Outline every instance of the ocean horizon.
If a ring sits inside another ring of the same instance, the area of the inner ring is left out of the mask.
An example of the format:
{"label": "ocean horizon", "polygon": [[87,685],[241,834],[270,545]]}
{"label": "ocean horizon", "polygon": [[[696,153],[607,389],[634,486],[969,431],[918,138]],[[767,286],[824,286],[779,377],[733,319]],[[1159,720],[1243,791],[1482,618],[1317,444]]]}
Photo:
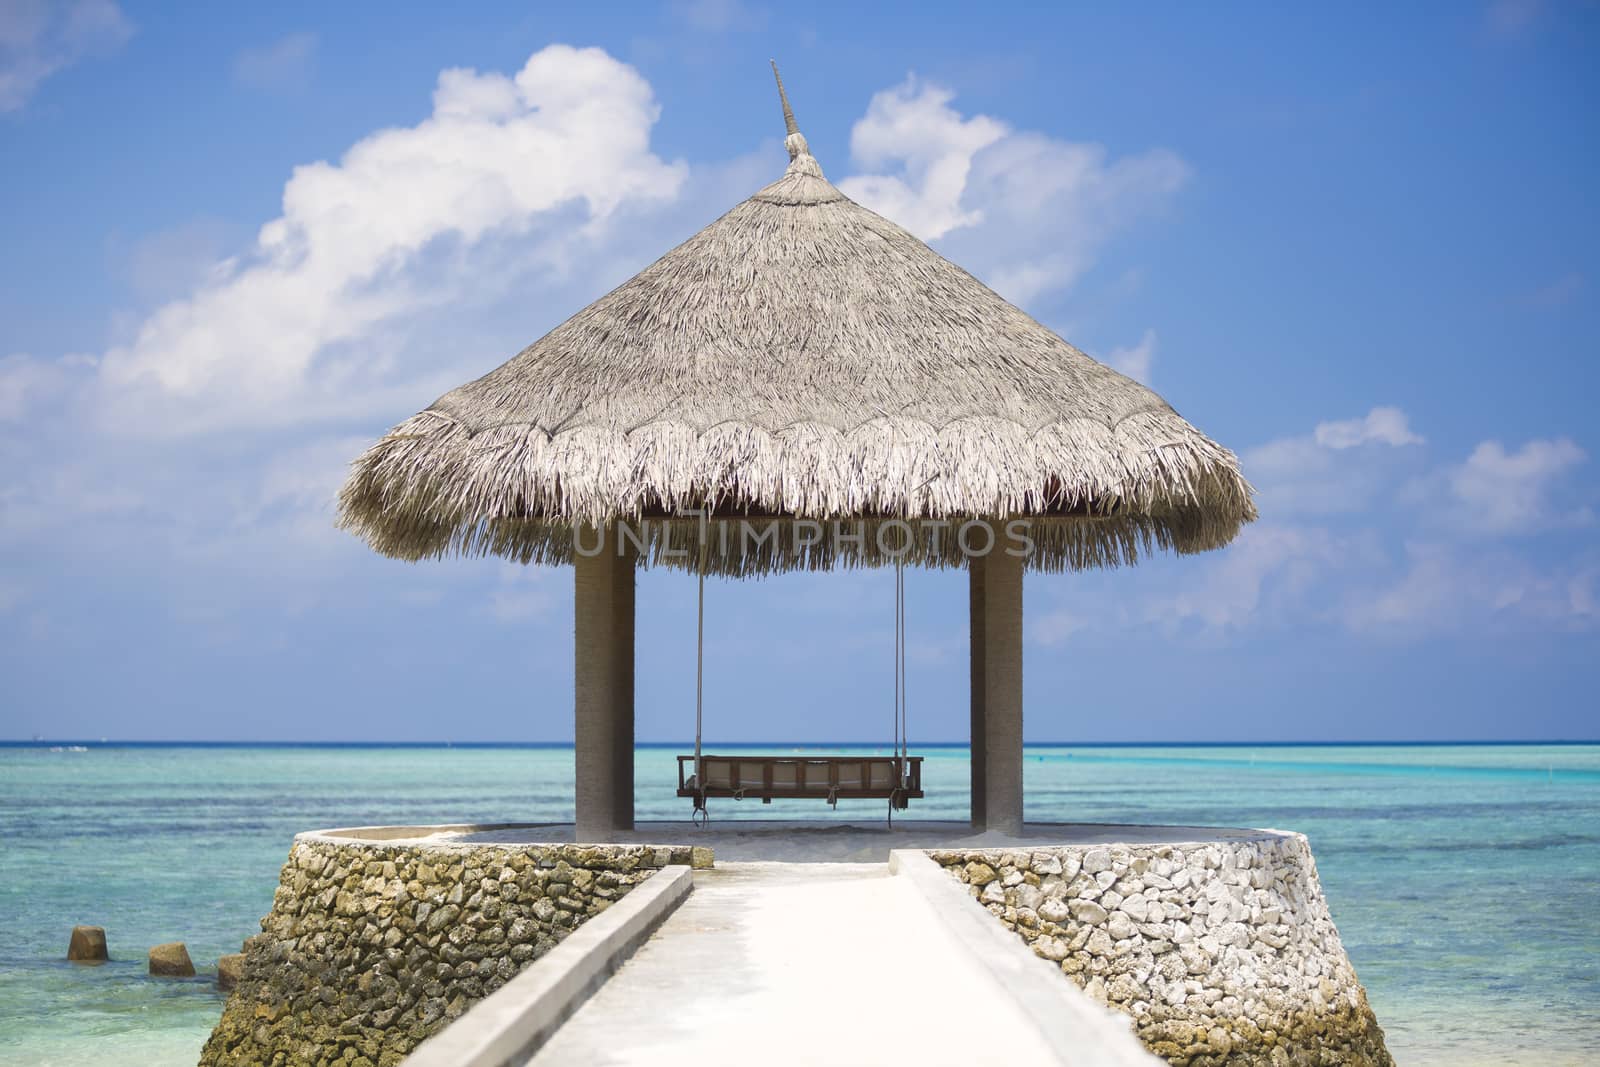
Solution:
{"label": "ocean horizon", "polygon": [[[108,747],[181,748],[445,748],[573,749],[573,741],[325,740],[271,740],[52,738],[37,737],[29,739],[0,739],[0,748]],[[1600,746],[1600,739],[1566,739],[1267,740],[1113,741],[1049,740],[1027,742],[1027,748],[1323,748],[1344,747],[1361,748],[1581,746]],[[764,740],[760,741],[707,741],[702,747],[747,748],[859,749],[863,751],[890,747],[881,743],[849,740]],[[634,748],[693,748],[693,739],[677,741],[635,741]],[[917,741],[913,748],[969,748],[966,740]]]}
{"label": "ocean horizon", "polygon": [[[1600,1032],[1600,743],[1575,741],[1469,742],[1034,743],[1026,746],[1026,801],[1029,820],[1265,826],[1308,834],[1334,920],[1398,1062],[1405,1064],[1588,1063]],[[224,1003],[211,982],[217,958],[259,930],[293,834],[322,827],[379,823],[563,822],[572,820],[572,749],[564,742],[373,742],[114,741],[56,739],[0,743],[0,1064],[193,1064]],[[920,743],[928,798],[904,817],[961,820],[968,804],[966,744]],[[685,821],[689,804],[675,796],[675,751],[691,751],[689,742],[648,742],[635,755],[639,819]],[[729,803],[716,805],[715,819],[802,818],[821,823],[880,820],[881,804]],[[148,979],[143,970],[149,945],[185,940],[201,974],[192,980]],[[78,922],[105,926],[113,962],[98,968],[64,963],[68,932]],[[717,748],[873,753],[883,746],[810,742],[714,743]]]}

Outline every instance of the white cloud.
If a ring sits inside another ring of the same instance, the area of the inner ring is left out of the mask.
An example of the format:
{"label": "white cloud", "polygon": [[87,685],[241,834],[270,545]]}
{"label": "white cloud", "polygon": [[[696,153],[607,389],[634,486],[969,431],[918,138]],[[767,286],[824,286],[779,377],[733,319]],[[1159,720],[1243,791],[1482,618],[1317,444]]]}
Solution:
{"label": "white cloud", "polygon": [[935,240],[956,227],[973,225],[983,220],[982,210],[963,209],[961,205],[974,155],[1010,132],[1004,124],[982,115],[966,118],[949,106],[953,92],[912,77],[898,86],[873,95],[866,115],[852,126],[851,151],[857,163],[868,168],[898,166],[899,174],[862,175],[839,183],[843,192],[900,223],[923,240]]}
{"label": "white cloud", "polygon": [[335,503],[338,490],[347,477],[351,461],[371,443],[367,438],[336,434],[273,452],[266,460],[257,476],[254,496],[241,499],[234,516],[234,530],[254,530],[270,526],[279,544],[291,539],[297,547],[346,543],[348,537],[335,528]]}
{"label": "white cloud", "polygon": [[41,0],[12,0],[0,6],[0,113],[21,110],[38,87],[52,75],[86,57],[111,52],[121,47],[132,34],[132,26],[113,0],[83,0],[55,5]]}
{"label": "white cloud", "polygon": [[1032,642],[1043,647],[1054,647],[1068,643],[1074,635],[1089,628],[1091,620],[1080,613],[1063,609],[1041,612],[1029,622],[1028,635]]}
{"label": "white cloud", "polygon": [[1172,595],[1157,598],[1145,618],[1164,626],[1192,620],[1214,630],[1238,629],[1262,622],[1262,614],[1280,615],[1291,608],[1299,616],[1322,614],[1319,608],[1305,609],[1304,593],[1334,569],[1349,566],[1368,551],[1365,546],[1348,541],[1323,528],[1259,524],[1250,527],[1187,588]]}
{"label": "white cloud", "polygon": [[541,569],[505,563],[500,569],[500,583],[490,594],[488,609],[491,616],[502,623],[522,623],[545,617],[556,604],[555,584],[552,573]]}
{"label": "white cloud", "polygon": [[1146,385],[1150,384],[1150,377],[1157,339],[1155,331],[1147,328],[1138,345],[1113,349],[1107,356],[1105,362],[1113,369]]}
{"label": "white cloud", "polygon": [[1282,438],[1243,452],[1243,470],[1260,491],[1260,505],[1265,513],[1279,517],[1296,514],[1327,515],[1361,510],[1402,475],[1411,458],[1391,450],[1424,442],[1410,429],[1407,415],[1397,407],[1377,406],[1360,418],[1319,423],[1311,435]]}
{"label": "white cloud", "polygon": [[1435,542],[1416,542],[1406,545],[1406,568],[1391,581],[1353,594],[1344,609],[1344,623],[1354,630],[1392,636],[1416,637],[1436,633],[1475,632],[1532,625],[1569,629],[1591,626],[1597,619],[1594,591],[1599,568],[1592,566],[1570,569],[1559,566],[1542,569],[1508,551],[1467,551],[1458,546]]}
{"label": "white cloud", "polygon": [[1447,474],[1449,490],[1458,505],[1461,519],[1476,530],[1492,533],[1530,532],[1553,524],[1589,521],[1589,513],[1582,510],[1558,513],[1550,499],[1554,486],[1563,475],[1586,460],[1586,453],[1569,439],[1534,440],[1509,453],[1499,441],[1486,441],[1478,445],[1465,462]]}
{"label": "white cloud", "polygon": [[242,51],[236,56],[233,66],[233,74],[236,81],[250,88],[272,91],[279,91],[304,87],[310,80],[318,41],[317,34],[302,32],[288,35],[270,44]]}
{"label": "white cloud", "polygon": [[1381,406],[1372,408],[1363,418],[1319,423],[1313,435],[1317,444],[1331,449],[1340,450],[1370,443],[1378,443],[1397,447],[1424,443],[1424,439],[1410,430],[1407,415],[1396,407]]}
{"label": "white cloud", "polygon": [[55,390],[58,376],[55,366],[26,354],[19,353],[0,358],[0,422],[22,421],[30,412],[33,399],[43,393]]}
{"label": "white cloud", "polygon": [[[339,162],[298,166],[283,193],[283,216],[263,226],[251,253],[221,265],[214,280],[151,314],[129,342],[106,353],[102,367],[108,413],[137,409],[146,425],[166,431],[287,423],[368,410],[375,392],[403,384],[382,333],[418,310],[448,302],[492,273],[444,255],[442,266],[425,255],[444,244],[468,249],[491,238],[517,235],[559,257],[562,241],[580,240],[628,201],[663,202],[676,197],[688,168],[657,159],[647,141],[659,111],[650,87],[637,72],[598,50],[554,45],[535,53],[515,77],[453,69],[440,75],[432,115],[414,127],[382,130],[353,145]],[[409,407],[438,381],[403,383],[408,403],[386,397],[384,407]],[[169,414],[152,420],[149,409],[164,406]]]}
{"label": "white cloud", "polygon": [[1069,286],[1092,263],[1105,239],[1115,230],[1165,205],[1188,178],[1189,167],[1172,152],[1158,149],[1110,161],[1104,146],[1069,142],[1014,129],[986,115],[964,116],[951,106],[953,92],[911,76],[900,85],[874,95],[866,116],[852,128],[852,152],[858,164],[876,171],[839,182],[844,193],[902,225],[925,240],[938,240],[942,250],[1014,302],[1026,303],[1047,292]]}
{"label": "white cloud", "polygon": [[1321,626],[1385,640],[1482,633],[1587,631],[1600,625],[1600,558],[1591,545],[1573,552],[1558,544],[1517,547],[1504,535],[1591,524],[1593,513],[1568,498],[1580,495],[1571,475],[1587,459],[1582,449],[1566,438],[1531,441],[1513,450],[1493,440],[1478,445],[1464,463],[1430,465],[1404,411],[1378,406],[1362,417],[1321,423],[1308,434],[1280,439],[1243,453],[1244,472],[1261,490],[1262,521],[1246,528],[1230,547],[1168,571],[1147,568],[1119,577],[1115,588],[1077,587],[1069,610],[1053,610],[1047,602],[1030,625],[1030,640],[1046,647],[1076,639],[1090,618],[1094,630],[1154,629],[1212,640],[1244,632]]}
{"label": "white cloud", "polygon": [[[1485,627],[1532,626],[1574,628],[1596,623],[1595,590],[1600,567],[1524,555],[1481,541],[1482,535],[1502,535],[1593,521],[1587,509],[1557,505],[1558,490],[1586,454],[1569,439],[1535,440],[1509,452],[1499,441],[1482,442],[1461,465],[1437,467],[1406,483],[1404,459],[1421,440],[1399,409],[1378,407],[1362,418],[1321,423],[1311,435],[1278,440],[1244,454],[1245,471],[1262,489],[1262,513],[1275,517],[1296,513],[1345,516],[1340,528],[1253,526],[1156,613],[1179,619],[1192,618],[1219,629],[1260,621],[1267,591],[1299,622],[1326,619],[1353,631],[1407,637]],[[1383,539],[1378,510],[1402,517],[1403,559],[1395,560],[1380,548]]]}
{"label": "white cloud", "polygon": [[45,414],[54,415],[61,402],[94,364],[93,357],[71,354],[54,361],[43,360],[22,352],[0,358],[0,424],[11,422],[22,423]]}

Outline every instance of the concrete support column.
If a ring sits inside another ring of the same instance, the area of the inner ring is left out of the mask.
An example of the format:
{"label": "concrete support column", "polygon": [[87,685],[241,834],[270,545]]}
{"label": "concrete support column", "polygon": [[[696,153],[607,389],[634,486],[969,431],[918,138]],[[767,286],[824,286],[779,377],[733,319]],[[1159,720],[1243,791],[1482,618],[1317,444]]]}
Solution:
{"label": "concrete support column", "polygon": [[998,546],[990,554],[969,560],[971,669],[972,826],[977,830],[993,830],[1020,836],[1023,824],[1023,724],[1022,701],[1023,560]]}
{"label": "concrete support column", "polygon": [[619,554],[616,532],[579,531],[578,544],[585,552],[600,541],[602,550],[593,556],[575,552],[575,683],[576,835],[581,842],[607,842],[616,831],[632,830],[634,823],[634,652],[635,558],[625,541]]}

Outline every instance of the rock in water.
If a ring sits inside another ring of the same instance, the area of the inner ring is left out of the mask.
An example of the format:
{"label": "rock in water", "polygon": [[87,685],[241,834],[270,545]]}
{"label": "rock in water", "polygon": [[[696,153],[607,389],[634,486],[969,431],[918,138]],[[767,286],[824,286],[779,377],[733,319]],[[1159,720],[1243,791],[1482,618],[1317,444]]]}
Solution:
{"label": "rock in water", "polygon": [[193,977],[196,972],[183,942],[170,942],[152,947],[149,951],[148,973],[152,976],[171,977]]}
{"label": "rock in water", "polygon": [[108,960],[107,946],[104,928],[98,926],[78,925],[72,929],[67,957],[68,961],[85,962],[103,962]]}
{"label": "rock in water", "polygon": [[242,976],[245,957],[243,953],[235,953],[220,957],[217,968],[217,984],[219,988],[226,991],[235,988]]}

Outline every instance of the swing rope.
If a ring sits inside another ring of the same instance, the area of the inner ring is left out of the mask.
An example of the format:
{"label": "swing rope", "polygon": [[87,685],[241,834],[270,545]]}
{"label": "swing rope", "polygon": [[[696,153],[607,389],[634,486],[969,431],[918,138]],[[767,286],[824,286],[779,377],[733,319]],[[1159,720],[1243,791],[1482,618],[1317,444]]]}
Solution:
{"label": "swing rope", "polygon": [[703,660],[705,567],[707,546],[706,539],[702,536],[698,570],[696,685],[696,722],[694,755],[695,761],[695,782],[699,795],[696,800],[695,814],[704,816],[704,821],[709,821],[709,814],[705,804],[705,783],[702,753],[703,709]]}
{"label": "swing rope", "polygon": [[894,697],[893,749],[895,781],[889,801],[889,826],[893,825],[893,814],[898,796],[906,787],[908,754],[905,655],[906,634],[905,617],[905,590],[903,560],[896,558],[895,608]]}
{"label": "swing rope", "polygon": [[896,565],[896,595],[895,600],[896,622],[895,653],[895,712],[894,733],[895,755],[903,761],[906,754],[905,737],[906,717],[905,666],[905,591],[903,565],[897,558]]}

